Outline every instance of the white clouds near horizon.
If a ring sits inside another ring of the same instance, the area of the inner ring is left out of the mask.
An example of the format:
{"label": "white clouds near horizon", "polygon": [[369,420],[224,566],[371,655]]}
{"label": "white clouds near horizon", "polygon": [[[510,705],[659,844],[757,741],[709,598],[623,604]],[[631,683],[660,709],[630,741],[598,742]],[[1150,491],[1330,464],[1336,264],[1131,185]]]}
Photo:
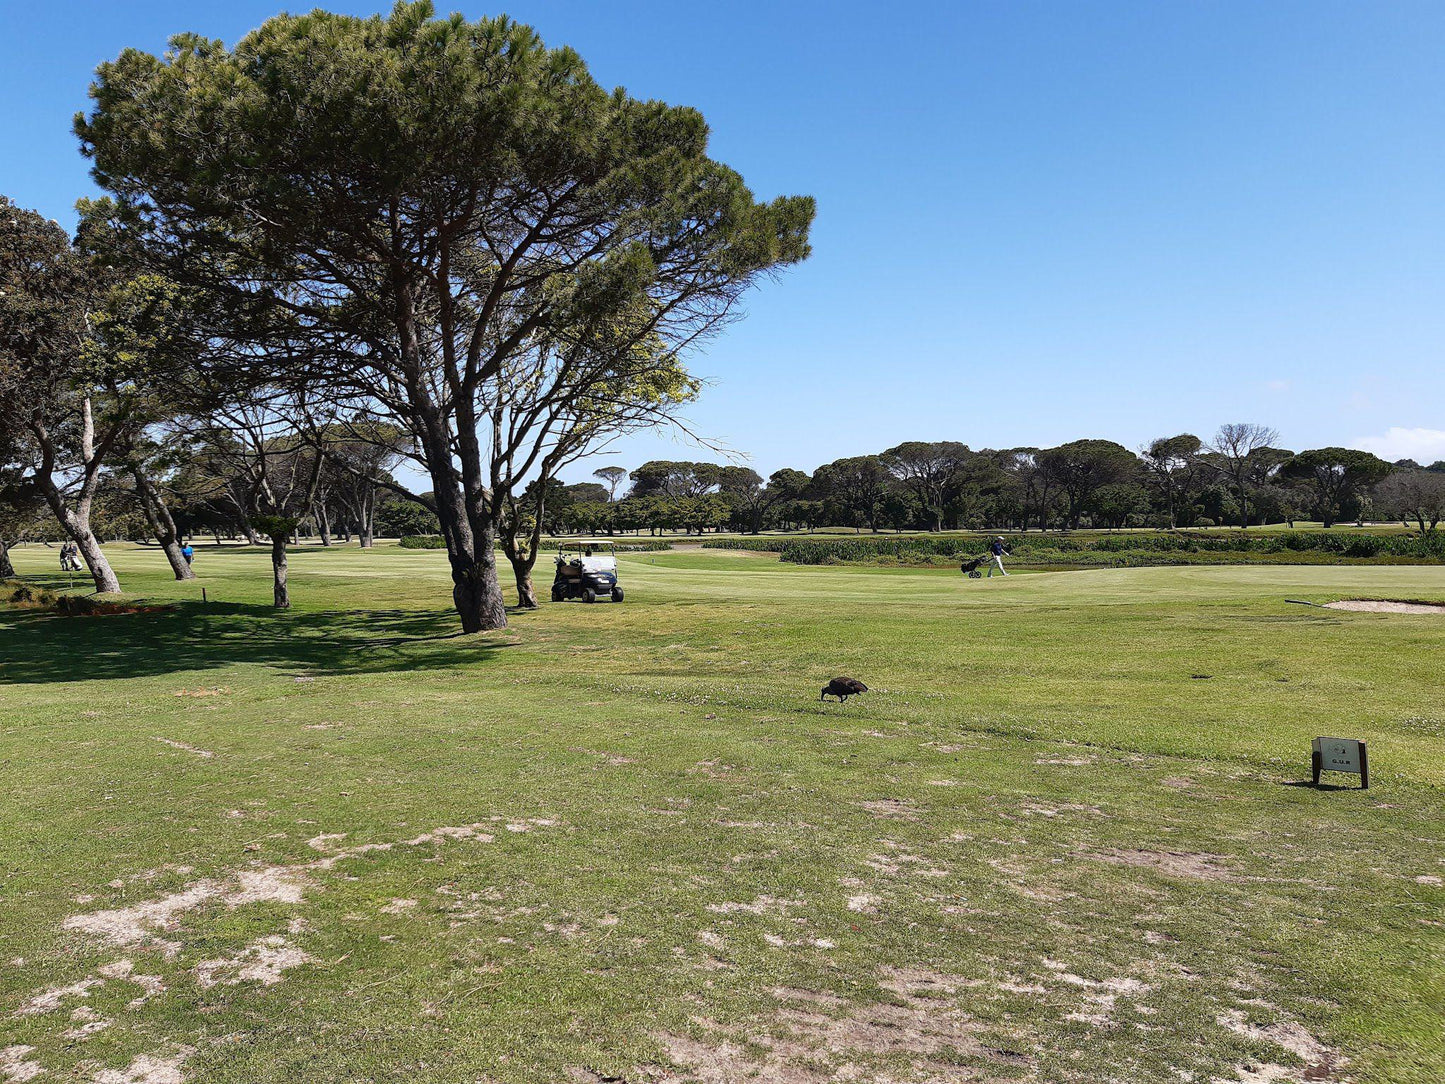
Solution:
{"label": "white clouds near horizon", "polygon": [[1370,452],[1388,461],[1411,459],[1425,466],[1445,459],[1445,429],[1390,427],[1383,435],[1362,437],[1353,442],[1353,447]]}

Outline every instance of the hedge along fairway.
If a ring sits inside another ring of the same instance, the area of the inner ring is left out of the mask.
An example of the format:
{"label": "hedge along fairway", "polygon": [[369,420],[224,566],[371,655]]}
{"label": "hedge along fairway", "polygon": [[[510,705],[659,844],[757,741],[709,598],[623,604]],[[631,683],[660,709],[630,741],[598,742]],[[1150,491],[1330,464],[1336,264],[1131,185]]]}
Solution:
{"label": "hedge along fairway", "polygon": [[[497,635],[457,636],[443,553],[386,547],[292,553],[293,611],[272,613],[265,552],[200,548],[197,584],[173,584],[155,551],[112,550],[126,590],[176,611],[86,618],[0,609],[0,894],[0,1066],[11,1078],[125,1081],[794,1081],[1430,1081],[1442,1079],[1445,725],[1438,694],[1445,618],[1329,611],[1284,599],[1445,598],[1445,567],[1152,568],[964,580],[954,570],[809,567],[700,550],[624,556],[625,605],[545,605]],[[1371,790],[1301,788],[1315,734],[1369,739]],[[874,690],[843,705],[817,703],[818,688],[837,672],[862,678]],[[18,551],[19,572],[54,588],[53,550]]]}
{"label": "hedge along fairway", "polygon": [[[1159,533],[1012,534],[1005,537],[1017,562],[1035,566],[1064,565],[1075,567],[1146,567],[1166,565],[1260,563],[1445,563],[1445,532],[1299,531],[1199,533],[1191,532]],[[753,540],[713,539],[702,544],[708,548],[726,548],[736,545],[779,553],[782,561],[799,564],[902,561],[927,564],[985,553],[990,536],[946,534],[893,536],[875,535],[844,538],[811,536],[766,538]]]}

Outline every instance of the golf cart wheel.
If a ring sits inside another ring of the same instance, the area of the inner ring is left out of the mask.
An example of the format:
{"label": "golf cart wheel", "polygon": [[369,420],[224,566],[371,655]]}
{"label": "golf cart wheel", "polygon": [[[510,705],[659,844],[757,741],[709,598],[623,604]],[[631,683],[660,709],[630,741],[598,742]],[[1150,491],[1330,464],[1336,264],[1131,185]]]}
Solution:
{"label": "golf cart wheel", "polygon": [[588,587],[583,589],[583,602],[590,604],[596,602],[596,592],[590,587]]}
{"label": "golf cart wheel", "polygon": [[559,587],[553,587],[551,591],[551,600],[554,602],[563,602],[565,599],[565,593],[563,589]]}
{"label": "golf cart wheel", "polygon": [[619,586],[612,587],[611,596],[611,600],[615,603],[621,603],[624,598],[624,594],[623,589]]}

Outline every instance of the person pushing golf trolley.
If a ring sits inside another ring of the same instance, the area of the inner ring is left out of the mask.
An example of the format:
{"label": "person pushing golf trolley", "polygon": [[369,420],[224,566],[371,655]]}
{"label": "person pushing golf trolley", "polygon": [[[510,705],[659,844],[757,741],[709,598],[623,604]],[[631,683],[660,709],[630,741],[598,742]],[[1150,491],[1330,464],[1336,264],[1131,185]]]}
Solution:
{"label": "person pushing golf trolley", "polygon": [[990,545],[989,550],[992,560],[988,568],[988,577],[992,576],[995,565],[1001,574],[1005,576],[1010,575],[1004,567],[1002,559],[1005,555],[1011,556],[1002,536],[995,536]]}
{"label": "person pushing golf trolley", "polygon": [[987,576],[992,577],[995,567],[1004,576],[1010,575],[1003,566],[1002,557],[1012,555],[1001,536],[995,536],[989,544],[987,555],[965,559],[960,566],[960,570],[969,578],[984,578],[980,569],[985,563],[988,567]]}

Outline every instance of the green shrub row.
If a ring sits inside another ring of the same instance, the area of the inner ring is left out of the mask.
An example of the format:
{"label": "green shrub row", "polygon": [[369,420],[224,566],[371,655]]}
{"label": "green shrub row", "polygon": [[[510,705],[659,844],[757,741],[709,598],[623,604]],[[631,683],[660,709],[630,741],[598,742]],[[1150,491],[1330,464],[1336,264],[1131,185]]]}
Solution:
{"label": "green shrub row", "polygon": [[[673,548],[673,542],[662,539],[633,538],[625,540],[617,540],[615,544],[618,552],[647,552],[669,550]],[[406,535],[399,540],[399,547],[411,549],[445,549],[445,541],[440,535]],[[543,548],[555,548],[555,544],[549,544]]]}
{"label": "green shrub row", "polygon": [[673,550],[673,542],[662,539],[656,539],[634,538],[626,541],[618,540],[615,544],[618,552],[655,552]]}
{"label": "green shrub row", "polygon": [[[1095,567],[1125,567],[1168,564],[1233,563],[1254,560],[1269,564],[1272,557],[1281,563],[1310,563],[1349,560],[1445,562],[1445,533],[1352,534],[1302,531],[1273,533],[1212,535],[1188,534],[1085,536],[1013,536],[1008,543],[1015,559],[1026,564],[1058,564]],[[962,536],[855,537],[851,538],[801,538],[749,541],[749,547],[778,552],[782,561],[800,564],[877,562],[886,557],[900,563],[942,563],[986,552],[985,538]]]}

